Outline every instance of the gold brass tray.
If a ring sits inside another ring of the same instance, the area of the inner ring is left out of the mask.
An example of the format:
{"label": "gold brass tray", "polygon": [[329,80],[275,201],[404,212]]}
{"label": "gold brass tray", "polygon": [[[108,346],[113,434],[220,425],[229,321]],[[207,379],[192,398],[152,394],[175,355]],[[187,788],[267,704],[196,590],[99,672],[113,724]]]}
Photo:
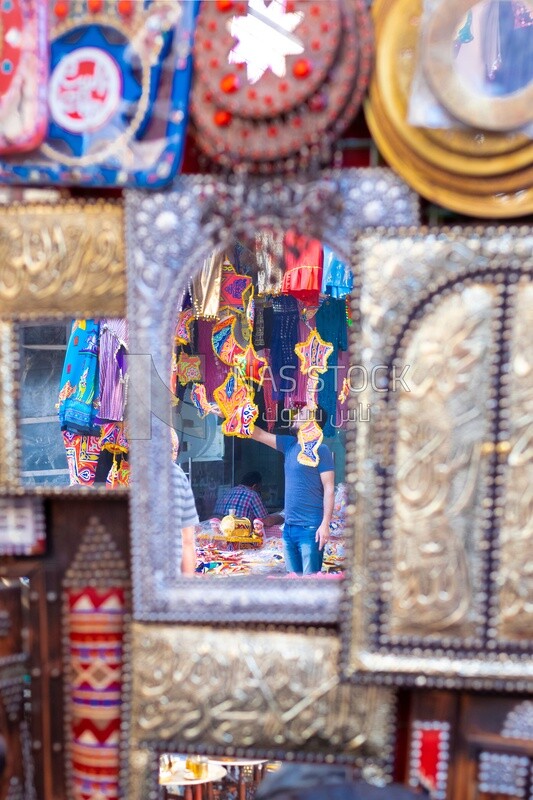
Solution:
{"label": "gold brass tray", "polygon": [[382,14],[382,6],[386,7],[386,17],[376,26],[377,36],[383,43],[377,50],[376,72],[374,81],[378,83],[380,96],[386,113],[399,134],[409,146],[426,160],[439,166],[445,165],[448,170],[459,174],[484,176],[502,174],[533,164],[533,142],[523,134],[511,133],[493,134],[478,128],[452,129],[448,130],[414,127],[407,122],[410,89],[417,61],[421,28],[422,0],[383,0],[375,6],[374,13],[377,18]]}

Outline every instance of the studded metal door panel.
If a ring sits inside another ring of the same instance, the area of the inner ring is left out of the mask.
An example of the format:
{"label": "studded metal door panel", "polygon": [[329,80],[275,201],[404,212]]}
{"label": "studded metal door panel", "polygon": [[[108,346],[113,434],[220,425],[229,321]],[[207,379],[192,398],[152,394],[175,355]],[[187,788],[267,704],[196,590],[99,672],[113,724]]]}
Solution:
{"label": "studded metal door panel", "polygon": [[[348,476],[356,495],[354,563],[345,591],[350,627],[342,617],[346,643],[343,658],[344,673],[356,681],[366,672],[420,685],[523,689],[532,676],[526,657],[531,651],[533,576],[533,317],[532,251],[519,236],[502,229],[482,243],[477,228],[462,232],[415,232],[411,238],[395,234],[369,235],[361,245],[360,295],[354,307],[359,316],[350,351],[371,379],[356,401],[369,409],[368,422],[357,421],[348,448]],[[524,257],[511,259],[511,246]]]}

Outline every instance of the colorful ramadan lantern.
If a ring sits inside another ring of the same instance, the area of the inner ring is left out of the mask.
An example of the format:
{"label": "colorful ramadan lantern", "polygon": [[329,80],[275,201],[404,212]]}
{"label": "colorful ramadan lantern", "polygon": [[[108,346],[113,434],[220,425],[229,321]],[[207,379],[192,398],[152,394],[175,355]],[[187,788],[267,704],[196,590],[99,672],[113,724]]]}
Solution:
{"label": "colorful ramadan lantern", "polygon": [[182,352],[179,356],[177,363],[176,373],[179,383],[184,386],[191,382],[197,382],[202,380],[201,361],[199,356],[191,356]]}
{"label": "colorful ramadan lantern", "polygon": [[318,373],[325,373],[327,370],[327,361],[334,349],[332,344],[323,340],[316,329],[312,329],[309,334],[305,342],[298,343],[294,349],[301,362],[300,369],[303,374],[311,375]]}
{"label": "colorful ramadan lantern", "polygon": [[318,467],[319,461],[318,450],[323,440],[323,434],[321,428],[314,419],[311,419],[298,430],[297,438],[301,449],[297,456],[297,461],[302,464],[313,467]]}
{"label": "colorful ramadan lantern", "polygon": [[252,381],[261,385],[264,373],[268,366],[268,361],[262,357],[258,356],[252,343],[250,343],[242,355],[237,355],[235,359],[235,365],[244,379],[248,381]]}
{"label": "colorful ramadan lantern", "polygon": [[257,406],[253,401],[253,394],[248,386],[236,372],[230,372],[222,385],[216,388],[213,393],[215,400],[225,419],[221,427],[223,434],[243,438],[251,437],[259,411]]}
{"label": "colorful ramadan lantern", "polygon": [[218,416],[222,416],[222,414],[216,403],[209,402],[207,398],[206,388],[204,384],[194,383],[191,389],[191,399],[201,418],[205,418],[210,412]]}
{"label": "colorful ramadan lantern", "polygon": [[234,314],[230,314],[215,323],[212,330],[212,344],[214,353],[222,362],[228,366],[233,367],[236,363],[237,358],[245,355],[245,348],[238,342],[235,330],[237,323],[237,316]]}
{"label": "colorful ramadan lantern", "polygon": [[31,159],[0,163],[0,178],[4,183],[54,184],[96,186],[134,186],[154,189],[169,182],[179,167],[184,141],[192,60],[190,52],[198,4],[197,0],[152,0],[147,2],[82,0],[75,2],[60,0],[51,3],[50,38],[50,72],[48,99],[50,117],[47,138]]}
{"label": "colorful ramadan lantern", "polygon": [[196,141],[208,156],[224,164],[246,163],[251,167],[277,170],[283,169],[282,161],[300,155],[305,148],[323,149],[337,138],[358,110],[367,85],[371,65],[372,37],[369,17],[364,0],[269,0],[249,0],[245,2],[203,2],[199,17],[194,47],[195,69],[191,111],[194,119]]}
{"label": "colorful ramadan lantern", "polygon": [[1,0],[0,5],[0,153],[24,152],[36,148],[45,136],[48,122],[46,89],[48,72],[48,49],[47,32],[48,0]]}
{"label": "colorful ramadan lantern", "polygon": [[179,313],[176,325],[175,334],[175,345],[186,345],[191,343],[191,327],[194,320],[194,310],[191,308],[186,308]]}

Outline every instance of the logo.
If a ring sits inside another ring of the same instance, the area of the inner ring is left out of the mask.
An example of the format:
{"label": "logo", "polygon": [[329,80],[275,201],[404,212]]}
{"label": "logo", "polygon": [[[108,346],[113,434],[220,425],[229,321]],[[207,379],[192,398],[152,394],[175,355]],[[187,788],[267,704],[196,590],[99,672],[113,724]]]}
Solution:
{"label": "logo", "polygon": [[81,47],[71,52],[60,61],[54,70],[50,80],[49,99],[50,110],[54,120],[59,126],[72,133],[88,133],[101,128],[115,113],[120,103],[122,83],[120,70],[114,59],[103,50],[93,47]]}

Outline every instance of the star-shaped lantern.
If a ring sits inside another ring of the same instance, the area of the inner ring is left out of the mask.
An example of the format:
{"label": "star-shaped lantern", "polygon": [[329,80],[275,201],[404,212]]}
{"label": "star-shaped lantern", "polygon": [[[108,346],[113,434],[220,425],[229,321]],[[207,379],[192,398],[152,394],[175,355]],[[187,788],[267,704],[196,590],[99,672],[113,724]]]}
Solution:
{"label": "star-shaped lantern", "polygon": [[258,407],[253,401],[253,393],[236,372],[230,372],[222,385],[216,388],[213,393],[216,402],[225,418],[221,428],[224,435],[246,438],[250,437],[253,431],[255,421],[259,413]]}
{"label": "star-shaped lantern", "polygon": [[327,371],[327,361],[334,349],[332,344],[324,341],[318,333],[316,329],[312,329],[306,341],[296,345],[294,349],[296,354],[301,362],[300,370],[303,374],[324,373]]}
{"label": "star-shaped lantern", "polygon": [[304,43],[293,33],[303,19],[303,13],[286,13],[286,0],[272,0],[267,7],[264,0],[248,0],[248,12],[246,16],[235,16],[229,23],[229,31],[238,41],[229,54],[229,62],[238,64],[246,63],[248,81],[252,84],[257,83],[268,69],[281,79],[286,75],[286,56],[299,55],[304,52]]}
{"label": "star-shaped lantern", "polygon": [[252,343],[250,343],[243,354],[236,357],[235,361],[235,365],[238,369],[242,377],[246,380],[255,382],[261,385],[264,373],[268,365],[267,360],[258,356]]}
{"label": "star-shaped lantern", "polygon": [[311,419],[298,430],[297,438],[300,445],[300,452],[297,457],[297,461],[301,464],[313,467],[318,467],[319,461],[318,450],[323,440],[323,434],[321,428],[315,420]]}
{"label": "star-shaped lantern", "polygon": [[222,267],[221,285],[220,292],[220,309],[228,308],[232,311],[244,313],[248,301],[246,296],[251,288],[253,293],[253,286],[251,277],[246,275],[237,273],[233,265],[227,260],[225,260]]}

